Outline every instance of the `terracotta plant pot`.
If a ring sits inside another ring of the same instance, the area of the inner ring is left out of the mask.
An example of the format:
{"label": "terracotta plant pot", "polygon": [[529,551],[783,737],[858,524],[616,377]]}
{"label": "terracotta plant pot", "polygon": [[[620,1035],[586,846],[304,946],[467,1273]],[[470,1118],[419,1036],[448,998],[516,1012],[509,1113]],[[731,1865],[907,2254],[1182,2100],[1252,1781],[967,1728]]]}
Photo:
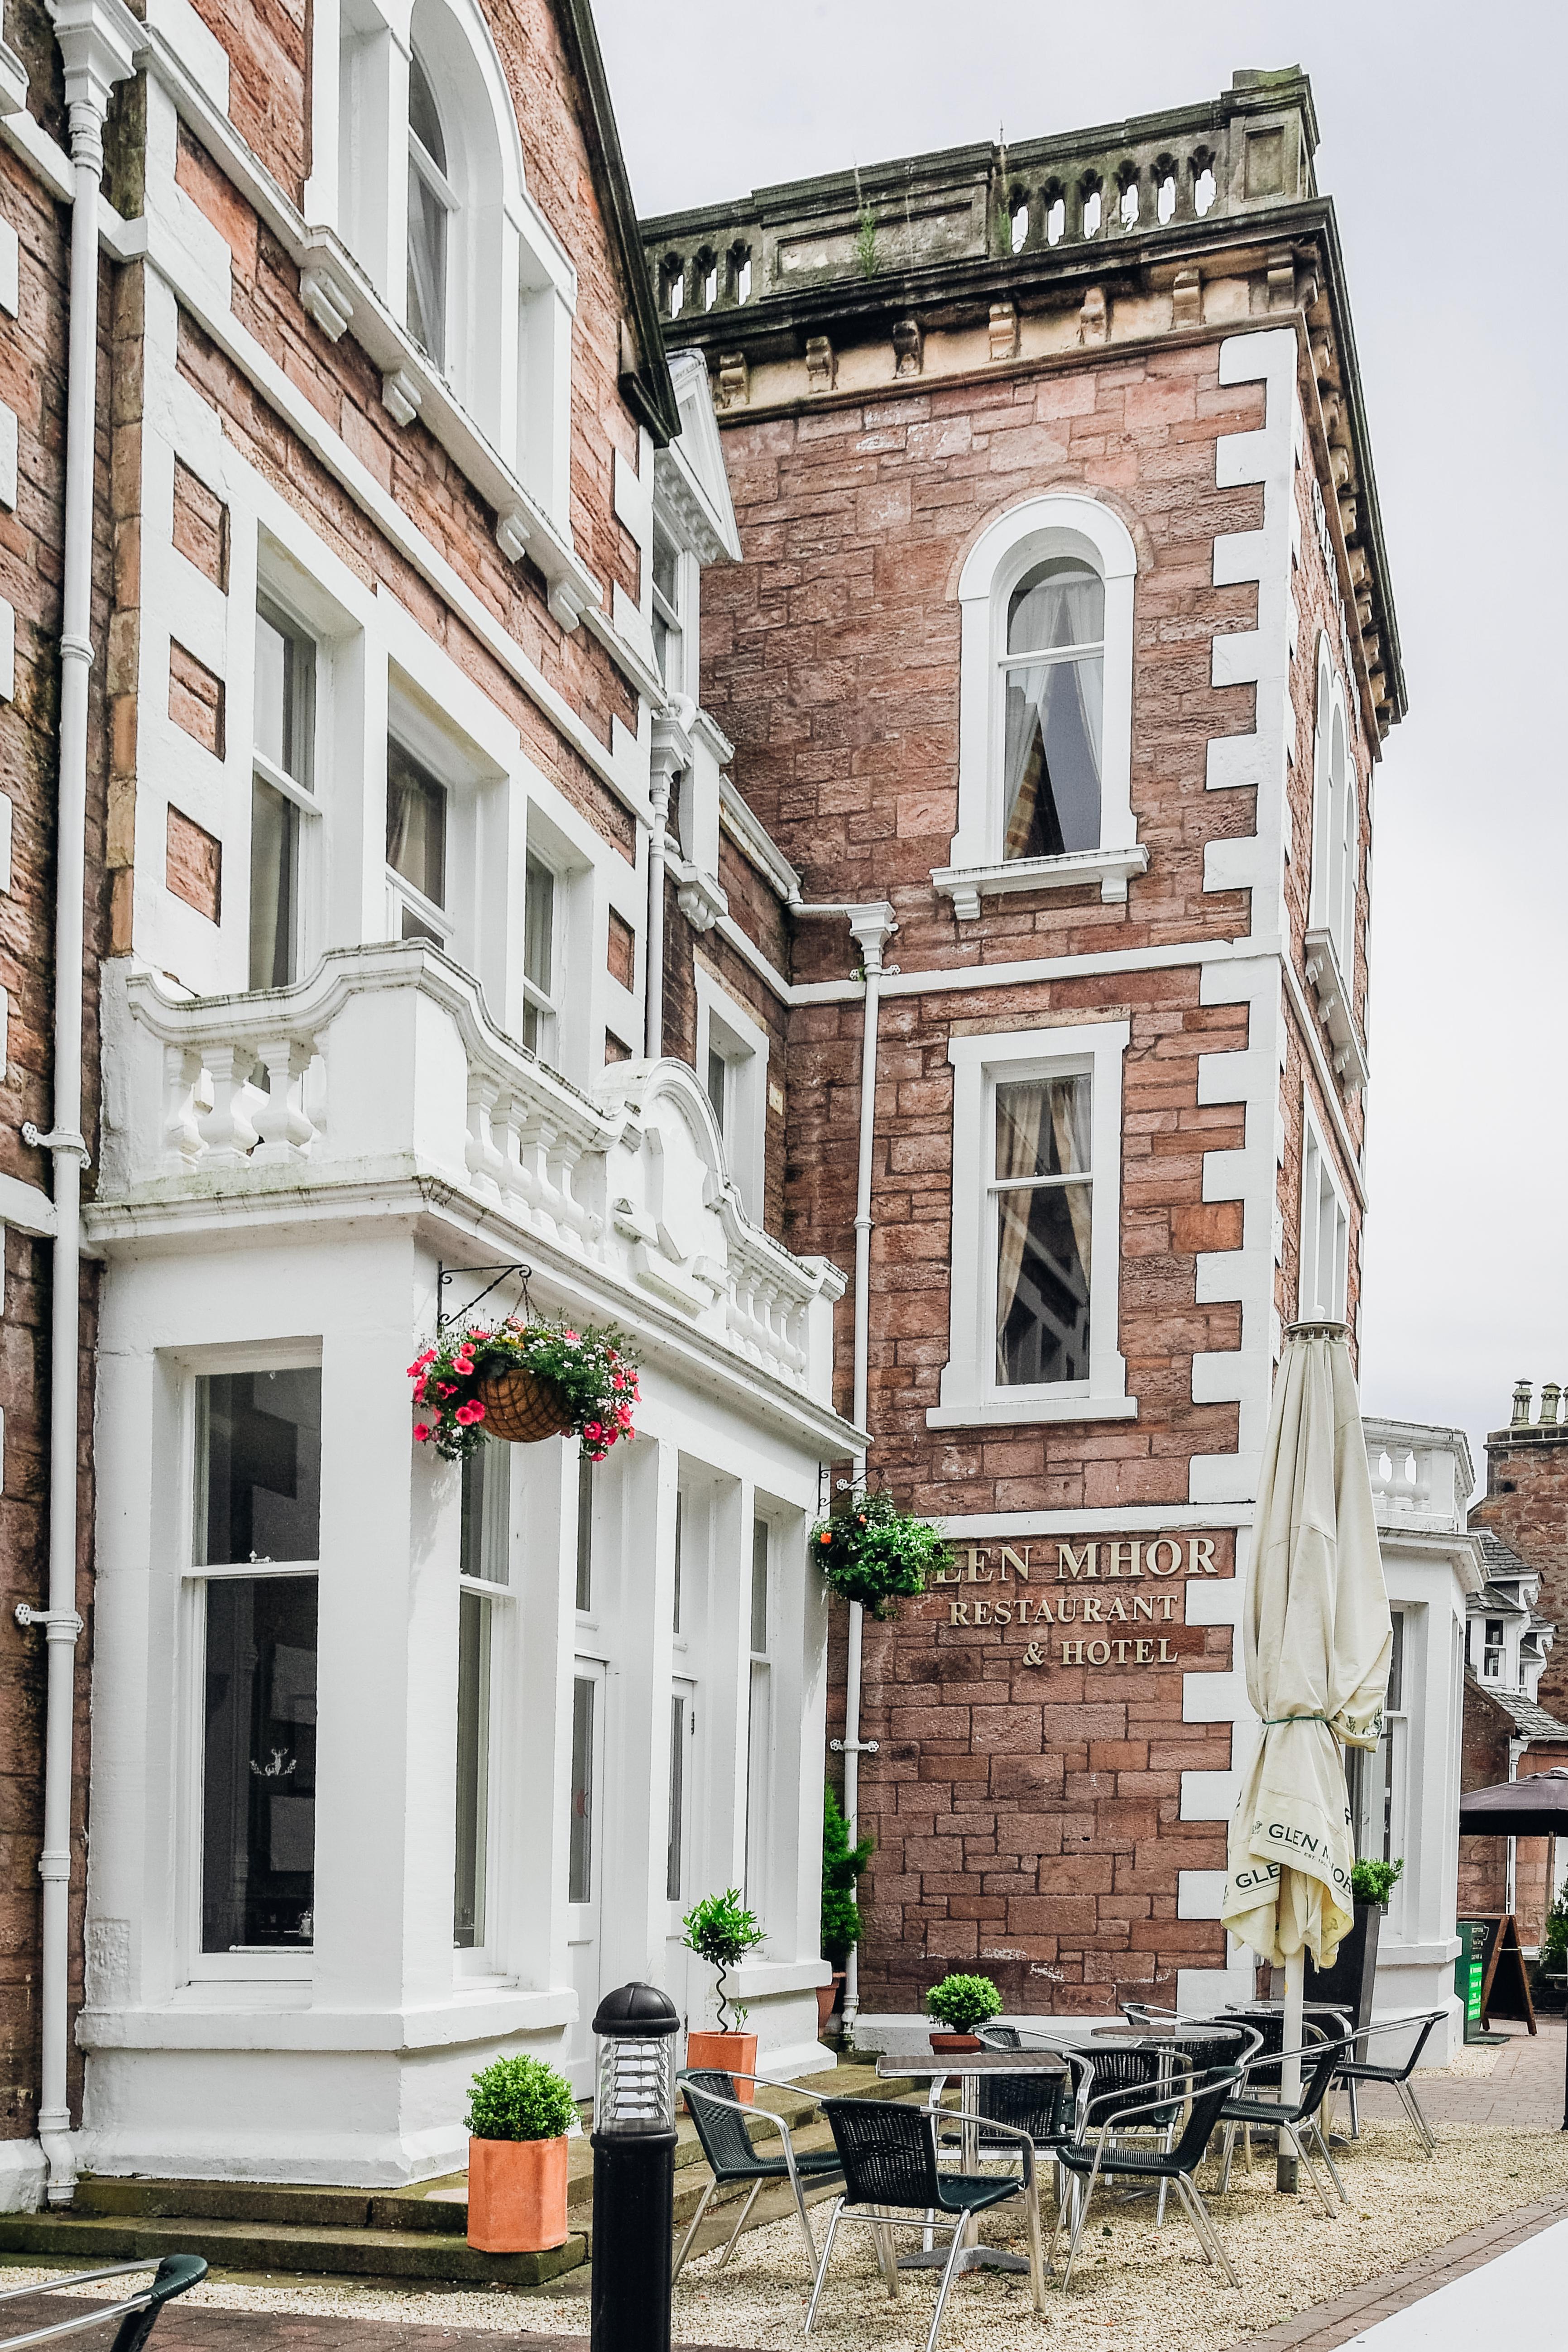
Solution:
{"label": "terracotta plant pot", "polygon": [[485,1408],[484,1430],[488,1435],[504,1442],[529,1444],[568,1433],[572,1420],[564,1394],[556,1384],[524,1368],[519,1367],[489,1377],[479,1384],[476,1392]]}
{"label": "terracotta plant pot", "polygon": [[827,1985],[816,1987],[817,2009],[817,2021],[819,2032],[827,2025],[837,2005],[840,1990],[845,1981],[845,1971],[836,1970]]}
{"label": "terracotta plant pot", "polygon": [[977,2053],[983,2050],[984,2045],[977,2034],[945,2032],[932,2032],[929,2037],[931,2052],[935,2054],[948,2055]]}
{"label": "terracotta plant pot", "polygon": [[486,2252],[544,2252],[563,2245],[567,2238],[568,2142],[564,2136],[544,2140],[506,2141],[469,2138],[468,2243]]}
{"label": "terracotta plant pot", "polygon": [[686,2066],[690,2069],[710,2069],[725,2072],[735,2077],[736,2099],[742,2104],[753,2104],[753,2084],[749,2078],[755,2073],[757,2037],[753,2032],[709,2031],[688,2033]]}

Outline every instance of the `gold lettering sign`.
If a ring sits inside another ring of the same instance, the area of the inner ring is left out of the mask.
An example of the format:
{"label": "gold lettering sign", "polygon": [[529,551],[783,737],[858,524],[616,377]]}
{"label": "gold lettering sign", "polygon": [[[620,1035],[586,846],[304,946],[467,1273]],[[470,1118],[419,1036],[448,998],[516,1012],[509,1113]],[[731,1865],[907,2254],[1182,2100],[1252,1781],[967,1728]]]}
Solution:
{"label": "gold lettering sign", "polygon": [[[1185,1622],[1181,1596],[1189,1579],[1220,1575],[1215,1556],[1219,1538],[1182,1533],[1142,1537],[1093,1537],[1074,1542],[1053,1537],[953,1548],[950,1566],[931,1579],[933,1585],[962,1586],[963,1591],[926,1606],[928,1622],[1023,1638],[1023,1666],[1100,1667],[1152,1666],[1177,1663],[1179,1653],[1173,1637],[1158,1629]],[[1071,1633],[1047,1634],[1045,1627],[1079,1629]]]}

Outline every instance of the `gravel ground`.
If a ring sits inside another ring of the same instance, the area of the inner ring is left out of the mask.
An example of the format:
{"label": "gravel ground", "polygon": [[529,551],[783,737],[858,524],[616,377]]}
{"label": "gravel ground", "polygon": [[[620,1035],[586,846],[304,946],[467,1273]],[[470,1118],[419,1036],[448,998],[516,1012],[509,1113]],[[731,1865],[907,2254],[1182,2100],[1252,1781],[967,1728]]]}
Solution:
{"label": "gravel ground", "polygon": [[[1340,2161],[1352,2203],[1327,2219],[1308,2189],[1293,2201],[1274,2194],[1272,2160],[1261,2156],[1250,2179],[1237,2158],[1230,2196],[1210,2205],[1242,2284],[1237,2294],[1203,2263],[1189,2224],[1173,2210],[1156,2234],[1151,2203],[1097,2200],[1069,2295],[1047,2290],[1051,2352],[1079,2352],[1113,2344],[1117,2352],[1221,2352],[1317,2304],[1393,2270],[1499,2214],[1564,2188],[1564,2157],[1559,2137],[1441,2125],[1439,2158],[1429,2165],[1407,2128],[1374,2123]],[[512,2332],[521,2327],[586,2336],[586,2297],[555,2293],[398,2292],[294,2280],[275,2285],[245,2280],[205,2285],[188,2301],[262,2314],[296,2312]],[[676,2294],[675,2341],[766,2348],[797,2344],[805,2305],[805,2260],[795,2222],[749,2232],[726,2272],[718,2272],[716,2253],[691,2262]],[[932,2282],[916,2273],[899,2305],[890,2304],[875,2267],[868,2231],[843,2231],[815,2335],[833,2352],[921,2352],[931,2305]],[[974,2273],[954,2283],[941,2352],[1016,2352],[1032,2326],[1026,2278]],[[986,2225],[986,2236],[1023,2248],[1007,2218]],[[8,2268],[7,2284],[51,2275]],[[1212,2191],[1216,2175],[1208,2168],[1201,2184]]]}

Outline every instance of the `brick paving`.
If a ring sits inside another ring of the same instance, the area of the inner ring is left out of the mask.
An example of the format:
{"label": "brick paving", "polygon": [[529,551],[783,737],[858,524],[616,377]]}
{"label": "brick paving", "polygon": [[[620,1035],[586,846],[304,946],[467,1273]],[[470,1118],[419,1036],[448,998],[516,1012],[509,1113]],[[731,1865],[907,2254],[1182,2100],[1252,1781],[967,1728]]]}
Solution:
{"label": "brick paving", "polygon": [[[1500,2128],[1543,2130],[1560,2126],[1564,2114],[1564,2021],[1561,2016],[1539,2019],[1539,2033],[1531,2038],[1524,2029],[1513,2031],[1494,2068],[1487,2075],[1449,2080],[1417,2076],[1414,2085],[1422,2109],[1431,2123],[1453,2122]],[[1363,2096],[1363,2111],[1376,2118],[1397,2119],[1403,2111],[1394,2091],[1372,2085]]]}

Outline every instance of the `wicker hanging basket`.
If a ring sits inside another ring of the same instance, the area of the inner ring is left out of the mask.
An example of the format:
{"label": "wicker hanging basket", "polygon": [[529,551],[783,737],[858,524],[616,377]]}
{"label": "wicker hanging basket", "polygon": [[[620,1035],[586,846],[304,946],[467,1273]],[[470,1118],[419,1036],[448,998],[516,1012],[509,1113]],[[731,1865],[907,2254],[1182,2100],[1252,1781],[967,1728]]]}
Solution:
{"label": "wicker hanging basket", "polygon": [[488,1377],[478,1384],[476,1393],[485,1408],[484,1429],[488,1435],[504,1442],[529,1444],[570,1433],[573,1422],[565,1393],[553,1382],[521,1365]]}

